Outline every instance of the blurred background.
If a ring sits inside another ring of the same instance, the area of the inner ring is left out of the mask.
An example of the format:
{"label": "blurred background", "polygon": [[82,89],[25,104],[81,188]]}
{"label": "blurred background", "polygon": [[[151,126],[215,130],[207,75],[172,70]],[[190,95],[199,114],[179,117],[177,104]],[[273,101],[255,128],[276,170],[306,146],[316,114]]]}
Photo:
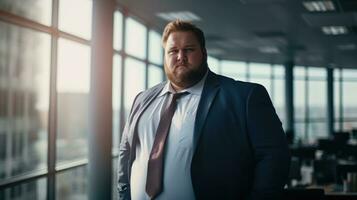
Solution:
{"label": "blurred background", "polygon": [[[120,136],[133,100],[137,93],[165,80],[163,68],[163,50],[161,46],[161,33],[168,21],[179,19],[191,21],[205,31],[209,66],[212,71],[238,80],[260,83],[267,89],[289,140],[292,156],[289,182],[286,188],[293,189],[319,188],[332,198],[342,198],[357,192],[356,180],[357,164],[357,2],[353,0],[237,0],[176,1],[110,0],[0,0],[0,199],[95,199],[89,190],[96,184],[102,185],[111,194],[102,199],[117,199],[116,186],[116,169]],[[90,163],[100,162],[99,156],[107,158],[111,162],[104,162],[100,169],[91,167]],[[92,183],[97,176],[107,176],[109,181],[103,183]],[[103,109],[94,102],[107,98],[108,106]],[[91,148],[95,149],[104,146],[111,150],[91,154]],[[104,122],[96,124],[98,112],[106,116]],[[106,142],[91,140],[95,136],[104,137]],[[107,59],[95,53],[103,49]],[[98,83],[110,85],[105,88],[97,87]],[[101,128],[108,130],[103,133],[95,131]],[[106,95],[98,95],[102,89]]]}

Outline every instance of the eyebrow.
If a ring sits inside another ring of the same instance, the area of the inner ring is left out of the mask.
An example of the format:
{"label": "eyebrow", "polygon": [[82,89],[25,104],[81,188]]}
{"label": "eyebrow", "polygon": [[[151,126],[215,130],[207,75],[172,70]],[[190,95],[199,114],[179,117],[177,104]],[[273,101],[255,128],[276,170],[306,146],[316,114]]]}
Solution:
{"label": "eyebrow", "polygon": [[[189,48],[196,47],[199,45],[193,44],[187,44],[189,45],[185,45],[184,48]],[[177,49],[177,47],[175,46],[171,46],[173,47],[169,47],[168,50]]]}
{"label": "eyebrow", "polygon": [[193,44],[188,44],[190,45],[185,45],[185,48],[190,47],[197,47],[199,45]]}

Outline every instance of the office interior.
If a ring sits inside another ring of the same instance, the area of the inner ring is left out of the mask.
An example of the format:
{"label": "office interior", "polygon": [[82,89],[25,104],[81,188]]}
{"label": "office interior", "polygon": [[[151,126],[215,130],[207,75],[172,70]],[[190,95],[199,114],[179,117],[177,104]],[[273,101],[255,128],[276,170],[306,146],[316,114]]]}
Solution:
{"label": "office interior", "polygon": [[237,80],[260,83],[267,89],[287,136],[292,156],[289,179],[285,190],[303,193],[323,192],[325,199],[356,199],[357,144],[357,2],[353,0],[236,0],[177,1],[109,0],[0,0],[0,199],[118,199],[116,187],[116,170],[120,137],[133,100],[137,93],[166,80],[163,68],[163,49],[161,45],[161,34],[166,23],[176,18],[191,21],[205,31],[209,67],[211,71]]}

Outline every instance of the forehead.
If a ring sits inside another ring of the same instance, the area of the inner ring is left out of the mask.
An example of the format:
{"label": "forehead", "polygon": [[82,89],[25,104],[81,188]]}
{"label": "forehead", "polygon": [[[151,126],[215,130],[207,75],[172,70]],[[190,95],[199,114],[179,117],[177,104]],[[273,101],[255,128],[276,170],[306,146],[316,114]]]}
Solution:
{"label": "forehead", "polygon": [[179,45],[199,45],[198,39],[194,33],[190,31],[176,31],[178,32],[173,32],[169,35],[167,40],[166,43],[166,47],[174,46]]}

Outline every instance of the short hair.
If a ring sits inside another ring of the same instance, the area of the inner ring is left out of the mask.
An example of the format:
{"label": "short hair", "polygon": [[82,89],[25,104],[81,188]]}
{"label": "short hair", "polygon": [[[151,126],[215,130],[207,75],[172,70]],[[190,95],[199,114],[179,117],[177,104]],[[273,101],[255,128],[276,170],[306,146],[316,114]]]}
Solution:
{"label": "short hair", "polygon": [[163,32],[162,40],[162,44],[164,48],[170,34],[174,32],[181,32],[179,31],[186,32],[193,32],[197,39],[203,51],[205,48],[205,37],[203,31],[193,24],[189,22],[177,19],[177,20],[171,22],[167,24]]}

